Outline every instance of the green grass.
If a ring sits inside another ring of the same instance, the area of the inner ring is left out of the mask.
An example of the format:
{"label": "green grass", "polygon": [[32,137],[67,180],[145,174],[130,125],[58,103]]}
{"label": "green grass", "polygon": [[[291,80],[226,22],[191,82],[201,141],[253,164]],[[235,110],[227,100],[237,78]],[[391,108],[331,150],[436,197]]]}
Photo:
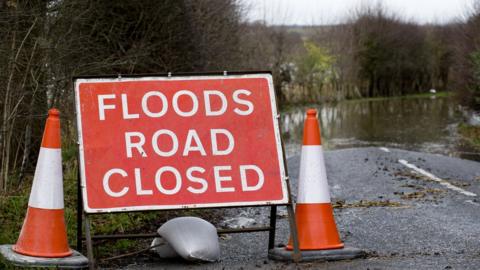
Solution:
{"label": "green grass", "polygon": [[463,124],[463,123],[459,125],[458,130],[460,134],[466,140],[475,147],[480,149],[480,126],[473,126],[465,124]]}
{"label": "green grass", "polygon": [[5,260],[1,255],[0,258],[0,269],[8,270],[19,269],[29,269],[27,268],[14,266],[8,262],[6,261]]}

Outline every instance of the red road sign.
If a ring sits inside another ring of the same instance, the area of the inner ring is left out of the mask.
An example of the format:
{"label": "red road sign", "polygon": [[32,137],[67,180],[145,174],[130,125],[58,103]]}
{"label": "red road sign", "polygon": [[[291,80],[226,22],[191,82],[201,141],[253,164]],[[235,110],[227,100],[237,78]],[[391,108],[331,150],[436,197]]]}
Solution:
{"label": "red road sign", "polygon": [[77,79],[75,83],[76,105],[79,140],[81,179],[85,211],[89,213],[199,207],[239,206],[288,203],[286,180],[272,79],[270,74],[253,74],[249,75],[122,78],[114,79],[99,78],[91,79]]}

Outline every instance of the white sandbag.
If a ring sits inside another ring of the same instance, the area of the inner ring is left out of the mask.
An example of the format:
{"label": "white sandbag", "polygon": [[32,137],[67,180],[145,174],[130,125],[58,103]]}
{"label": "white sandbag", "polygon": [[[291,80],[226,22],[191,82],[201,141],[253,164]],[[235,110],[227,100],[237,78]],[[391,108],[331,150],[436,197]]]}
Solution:
{"label": "white sandbag", "polygon": [[153,240],[151,245],[152,249],[151,249],[154,253],[158,254],[160,258],[172,258],[181,257],[176,252],[170,245],[170,244],[160,237],[158,237]]}
{"label": "white sandbag", "polygon": [[220,250],[218,237],[216,228],[210,223],[202,219],[195,217],[178,217],[180,218],[175,218],[163,224],[158,230],[159,235],[166,240],[175,251],[182,257],[187,260],[194,261],[206,261],[210,262],[217,261],[220,256]]}

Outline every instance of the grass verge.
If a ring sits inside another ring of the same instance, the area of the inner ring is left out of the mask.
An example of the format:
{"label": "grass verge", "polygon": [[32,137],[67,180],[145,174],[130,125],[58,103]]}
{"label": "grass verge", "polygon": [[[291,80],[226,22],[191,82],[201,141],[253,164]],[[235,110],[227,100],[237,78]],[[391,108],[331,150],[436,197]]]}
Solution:
{"label": "grass verge", "polygon": [[480,149],[480,126],[473,126],[466,124],[463,123],[459,125],[458,130],[460,135],[467,141],[475,147],[479,149]]}

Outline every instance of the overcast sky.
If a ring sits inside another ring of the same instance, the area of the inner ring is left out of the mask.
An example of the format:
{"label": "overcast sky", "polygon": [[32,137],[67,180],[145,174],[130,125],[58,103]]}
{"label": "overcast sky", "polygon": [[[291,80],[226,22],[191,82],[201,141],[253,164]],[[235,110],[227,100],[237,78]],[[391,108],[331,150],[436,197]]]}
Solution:
{"label": "overcast sky", "polygon": [[307,25],[330,24],[342,22],[346,18],[352,10],[366,4],[376,3],[378,1],[390,11],[400,14],[405,17],[420,23],[444,23],[454,19],[459,18],[470,8],[474,0],[242,0],[249,7],[247,17],[248,21],[264,20],[269,24]]}

